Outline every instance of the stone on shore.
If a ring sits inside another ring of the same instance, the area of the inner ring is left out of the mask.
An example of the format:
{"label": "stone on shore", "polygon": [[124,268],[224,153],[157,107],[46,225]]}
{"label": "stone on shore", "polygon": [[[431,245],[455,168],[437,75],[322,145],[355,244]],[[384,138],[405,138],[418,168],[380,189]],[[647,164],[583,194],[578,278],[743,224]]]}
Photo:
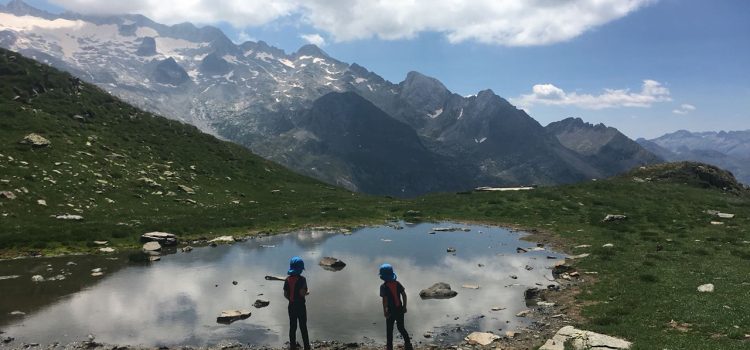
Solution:
{"label": "stone on shore", "polygon": [[217,318],[217,323],[224,324],[230,324],[236,321],[246,319],[251,316],[251,312],[247,310],[228,310],[226,311],[222,311]]}
{"label": "stone on shore", "polygon": [[35,275],[31,277],[32,282],[42,282],[44,281],[44,277],[40,275]]}
{"label": "stone on shore", "polygon": [[500,338],[500,337],[496,335],[491,333],[479,332],[474,332],[470,334],[464,339],[470,344],[473,345],[478,345],[485,346],[489,345]]}
{"label": "stone on shore", "polygon": [[209,243],[233,243],[236,241],[234,237],[232,236],[221,236],[210,240]]}
{"label": "stone on shore", "polygon": [[155,232],[144,233],[141,237],[141,242],[157,242],[163,246],[171,246],[177,244],[177,239],[176,235],[170,233],[162,232],[155,231]]}
{"label": "stone on shore", "polygon": [[0,198],[11,200],[12,200],[16,199],[16,195],[13,192],[9,191],[0,191]]}
{"label": "stone on shore", "polygon": [[593,332],[577,329],[572,326],[565,326],[556,333],[553,338],[548,340],[539,350],[564,350],[566,343],[572,346],[572,349],[578,350],[601,349],[609,349],[613,350],[622,349],[629,349],[632,344],[625,340]]}
{"label": "stone on shore", "polygon": [[419,294],[422,299],[447,299],[455,297],[458,293],[452,290],[449,284],[441,282],[439,282],[426,289],[421,290]]}

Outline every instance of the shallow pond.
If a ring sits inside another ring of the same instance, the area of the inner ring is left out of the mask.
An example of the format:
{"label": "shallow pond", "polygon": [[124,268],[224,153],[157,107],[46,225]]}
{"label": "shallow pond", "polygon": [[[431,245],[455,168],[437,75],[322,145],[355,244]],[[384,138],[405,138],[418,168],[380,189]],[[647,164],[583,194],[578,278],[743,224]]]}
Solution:
{"label": "shallow pond", "polygon": [[[95,335],[98,342],[153,346],[172,345],[205,345],[230,340],[248,344],[281,346],[287,340],[288,320],[281,282],[264,280],[265,275],[285,275],[290,256],[299,255],[305,259],[310,293],[307,299],[308,323],[311,339],[351,342],[384,342],[385,326],[379,292],[378,266],[384,262],[392,263],[409,296],[409,310],[406,319],[407,329],[417,341],[436,341],[423,338],[424,333],[433,332],[438,341],[465,336],[469,330],[502,331],[522,328],[528,320],[514,316],[525,308],[523,293],[527,287],[547,286],[551,277],[550,266],[563,255],[548,250],[516,254],[516,247],[531,247],[535,244],[521,240],[522,234],[495,227],[449,223],[422,223],[397,229],[391,226],[362,228],[349,235],[329,232],[307,231],[254,239],[226,246],[197,248],[191,252],[164,255],[161,261],[146,265],[128,264],[124,255],[11,260],[0,262],[0,276],[19,275],[18,279],[0,279],[0,329],[20,342],[65,343],[82,340],[89,334]],[[421,300],[418,292],[437,282],[448,282],[459,295],[448,300]],[[220,310],[247,309],[253,311],[250,318],[225,325],[215,322]],[[348,264],[342,271],[328,271],[317,265],[324,256],[336,257]],[[50,277],[62,274],[68,277],[58,281],[31,282],[31,275]],[[470,231],[430,233],[434,227],[463,227]],[[270,306],[258,309],[252,306],[256,299],[270,300]],[[104,276],[91,277],[93,268],[102,268]],[[462,285],[479,285],[478,289],[463,288]],[[26,315],[10,315],[17,309]],[[455,248],[455,253],[447,253],[447,248]]]}

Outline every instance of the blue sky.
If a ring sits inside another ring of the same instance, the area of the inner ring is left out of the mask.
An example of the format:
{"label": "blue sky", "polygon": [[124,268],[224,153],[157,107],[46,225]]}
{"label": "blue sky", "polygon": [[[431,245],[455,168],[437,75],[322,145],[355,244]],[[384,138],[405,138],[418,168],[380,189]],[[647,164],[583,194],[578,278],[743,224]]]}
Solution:
{"label": "blue sky", "polygon": [[[394,82],[402,81],[408,71],[415,70],[439,79],[452,91],[466,96],[488,88],[527,110],[529,114],[543,124],[567,117],[580,117],[587,121],[616,127],[631,137],[653,137],[680,129],[696,131],[750,129],[750,1],[740,0],[637,0],[645,2],[620,14],[610,15],[598,8],[596,15],[607,19],[568,37],[532,39],[521,43],[507,42],[495,32],[473,28],[470,23],[451,25],[443,22],[462,22],[466,19],[416,10],[392,9],[394,18],[404,13],[405,19],[379,18],[373,9],[371,18],[357,18],[356,9],[326,7],[329,2],[323,5],[294,5],[292,0],[266,1],[271,5],[246,9],[250,15],[233,16],[241,11],[232,8],[207,16],[197,10],[162,17],[149,1],[142,0],[120,11],[142,13],[168,23],[188,21],[219,26],[236,42],[242,39],[263,40],[290,53],[307,42],[300,35],[318,34],[326,41],[322,48],[335,58],[347,62],[356,62]],[[56,4],[78,11],[91,9],[96,0],[49,0]],[[529,14],[547,5],[545,0],[538,0],[519,10]],[[62,9],[45,0],[27,2],[56,12]],[[553,18],[534,16],[523,20],[531,26]],[[582,13],[573,13],[567,23],[577,23]],[[563,32],[571,28],[542,23],[557,31]],[[456,39],[451,33],[469,33],[467,38]],[[277,3],[277,12],[264,9]],[[483,26],[480,13],[476,22]],[[610,0],[616,4],[630,1]],[[364,21],[368,27],[357,26]]]}

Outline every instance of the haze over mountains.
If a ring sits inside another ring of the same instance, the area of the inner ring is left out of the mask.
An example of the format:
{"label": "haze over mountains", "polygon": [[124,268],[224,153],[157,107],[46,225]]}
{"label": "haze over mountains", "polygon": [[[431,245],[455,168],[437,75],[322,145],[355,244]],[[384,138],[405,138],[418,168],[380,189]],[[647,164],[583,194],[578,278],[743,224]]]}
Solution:
{"label": "haze over mountains", "polygon": [[637,139],[638,143],[651,152],[668,161],[690,160],[703,162],[721,167],[730,171],[736,176],[738,180],[746,184],[750,184],[750,130],[745,131],[715,132],[692,132],[681,130],[651,140]]}
{"label": "haze over mountains", "polygon": [[314,45],[306,45],[290,55],[261,41],[235,44],[215,27],[198,28],[189,23],[165,26],[138,15],[96,17],[67,13],[59,15],[43,12],[17,0],[0,9],[0,45],[72,73],[141,108],[197,126],[202,130],[246,146],[256,153],[298,171],[330,183],[370,193],[408,196],[438,191],[452,191],[487,185],[556,184],[610,176],[638,165],[657,163],[660,159],[614,129],[567,120],[545,127],[488,89],[468,98],[451,92],[436,79],[411,71],[401,83],[392,83],[354,63],[349,64],[336,60]]}

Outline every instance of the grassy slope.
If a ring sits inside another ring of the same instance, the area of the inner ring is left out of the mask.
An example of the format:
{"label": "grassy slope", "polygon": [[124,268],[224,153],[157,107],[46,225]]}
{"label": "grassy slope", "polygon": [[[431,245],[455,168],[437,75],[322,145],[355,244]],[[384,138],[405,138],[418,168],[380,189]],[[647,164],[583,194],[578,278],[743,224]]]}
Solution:
{"label": "grassy slope", "polygon": [[[743,335],[750,334],[750,236],[750,196],[727,194],[717,189],[705,189],[682,183],[637,183],[629,176],[605,181],[511,193],[475,193],[463,195],[434,195],[417,200],[401,209],[421,210],[427,219],[450,219],[483,221],[539,228],[561,238],[562,246],[570,254],[591,253],[589,257],[574,262],[580,271],[598,271],[598,281],[579,296],[577,302],[587,305],[582,312],[588,319],[582,326],[587,329],[624,337],[635,342],[634,349],[749,349],[750,343]],[[719,220],[703,212],[707,209],[719,210],[738,215],[721,226],[711,225],[710,221]],[[601,223],[606,214],[627,214],[630,220],[617,223]],[[683,333],[671,329],[668,324],[671,320],[692,324],[689,332]],[[706,283],[713,283],[716,287],[716,293],[698,293],[696,287]],[[577,249],[573,247],[584,244],[592,245],[591,249]],[[602,248],[605,243],[614,243],[614,248]],[[657,252],[657,245],[663,246],[663,250]]]}
{"label": "grassy slope", "polygon": [[[303,224],[348,223],[386,215],[378,211],[378,199],[341,190],[293,173],[273,163],[263,160],[241,147],[199,132],[195,127],[139,111],[89,84],[82,84],[70,76],[2,49],[0,56],[0,178],[0,191],[14,191],[18,197],[14,200],[0,199],[0,250],[47,249],[62,251],[76,250],[93,240],[113,240],[119,244],[133,244],[140,234],[154,229],[183,234],[216,234],[224,229],[246,230],[288,228]],[[52,142],[51,146],[40,149],[18,143],[31,132],[40,134]],[[78,222],[57,220],[49,216],[65,213],[82,215],[85,220]],[[180,190],[179,185],[191,186],[196,192],[193,196]],[[39,199],[47,200],[47,207],[36,204]],[[151,179],[159,185],[149,185],[143,178]],[[85,120],[74,119],[75,115],[83,116]]]}
{"label": "grassy slope", "polygon": [[[700,182],[637,183],[631,177],[523,192],[452,194],[434,195],[411,200],[387,200],[349,193],[294,174],[250,154],[242,148],[199,133],[195,128],[140,112],[85,83],[79,95],[76,82],[66,75],[0,50],[0,178],[0,190],[28,189],[14,200],[0,200],[0,250],[17,251],[30,248],[75,249],[94,239],[110,239],[119,244],[133,244],[140,233],[159,229],[181,234],[214,235],[226,230],[261,230],[327,223],[347,223],[371,221],[399,215],[412,220],[406,211],[419,210],[423,219],[471,220],[540,228],[562,239],[562,247],[571,253],[592,252],[590,257],[577,261],[580,271],[599,271],[598,282],[578,298],[588,319],[582,327],[635,340],[635,349],[747,349],[747,341],[737,340],[750,332],[750,245],[742,242],[750,240],[750,199],[745,195],[726,194],[720,190],[700,188]],[[17,143],[29,132],[37,132],[54,142],[50,148],[34,149]],[[708,224],[713,219],[702,212],[708,208],[738,214],[721,227]],[[49,215],[80,212],[86,219],[79,223],[51,219]],[[672,330],[666,325],[672,319],[694,325],[687,334]],[[607,213],[627,214],[631,219],[621,223],[601,223]],[[696,286],[713,282],[718,290],[711,294],[697,294]],[[29,100],[34,85],[44,85],[48,91]],[[180,183],[196,189],[196,195],[187,195],[177,188]],[[154,188],[138,180],[148,176],[163,186]],[[592,250],[573,249],[578,244],[593,244]],[[36,199],[47,199],[48,207],[37,205]],[[87,117],[83,123],[71,117],[77,114]],[[179,202],[175,199],[193,199],[197,204]],[[614,243],[614,249],[598,248],[607,243]],[[20,100],[10,101],[18,92],[22,92]],[[657,243],[665,248],[657,253]],[[125,157],[110,157],[114,152]],[[171,190],[178,195],[165,196]]]}

